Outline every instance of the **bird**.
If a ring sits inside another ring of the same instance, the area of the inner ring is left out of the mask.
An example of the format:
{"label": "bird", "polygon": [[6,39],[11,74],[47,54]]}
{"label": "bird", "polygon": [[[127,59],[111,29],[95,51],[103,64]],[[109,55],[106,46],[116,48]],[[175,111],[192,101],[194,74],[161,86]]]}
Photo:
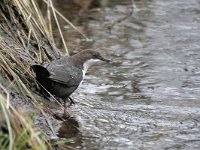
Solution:
{"label": "bird", "polygon": [[43,89],[53,95],[57,97],[62,99],[64,102],[64,114],[66,110],[66,103],[68,99],[70,101],[70,105],[75,103],[74,102],[70,96],[81,84],[89,67],[98,62],[99,61],[110,62],[110,60],[104,57],[100,54],[100,52],[92,50],[83,50],[71,56],[64,56],[59,59],[56,59],[45,65],[41,65],[35,64],[31,66],[32,70],[34,71],[36,80],[38,81],[42,88]]}

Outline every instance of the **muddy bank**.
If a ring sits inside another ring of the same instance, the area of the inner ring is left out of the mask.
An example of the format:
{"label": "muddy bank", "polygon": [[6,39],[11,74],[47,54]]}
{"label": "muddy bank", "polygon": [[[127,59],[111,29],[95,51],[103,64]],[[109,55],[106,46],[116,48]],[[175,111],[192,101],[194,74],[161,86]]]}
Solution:
{"label": "muddy bank", "polygon": [[[11,106],[5,108],[10,116],[17,114],[16,118],[19,117],[19,123],[21,120],[24,124],[21,125],[22,129],[28,127],[27,132],[34,132],[33,134],[27,133],[35,138],[39,138],[39,142],[48,142],[45,144],[49,144],[49,148],[52,148],[50,140],[54,139],[58,140],[57,134],[61,125],[62,121],[55,119],[54,112],[63,112],[63,108],[61,104],[55,101],[51,102],[50,99],[45,98],[43,94],[41,93],[37,84],[34,78],[34,74],[30,68],[31,65],[36,64],[43,64],[59,57],[64,52],[54,47],[50,34],[45,27],[44,20],[41,19],[36,21],[38,16],[37,11],[39,11],[35,7],[34,3],[28,3],[25,1],[19,3],[15,3],[15,1],[9,2],[4,1],[0,2],[0,51],[1,49],[0,58],[1,65],[0,66],[1,96],[5,96],[5,99],[1,97],[1,112],[5,102]],[[1,123],[1,127],[10,123],[14,132],[17,136],[10,138],[8,142],[12,143],[16,142],[26,134],[20,133],[16,130],[14,121],[13,123],[11,117],[10,120],[2,121]],[[77,133],[77,129],[71,130],[77,126],[74,122],[68,133],[72,132]],[[72,137],[72,142],[74,137],[72,134],[66,139],[70,140]],[[27,124],[30,122],[35,122],[34,126]],[[15,134],[11,134],[11,130],[10,128],[9,135],[11,137]],[[34,16],[27,18],[30,13]],[[57,110],[52,109],[55,105]],[[70,120],[74,119],[72,114]],[[30,5],[34,5],[31,9],[30,10]],[[40,138],[44,136],[44,141]],[[71,124],[66,123],[69,127]],[[26,121],[22,121],[23,119],[27,119]],[[27,115],[31,118],[26,118]],[[29,136],[25,139],[28,140]],[[6,98],[7,94],[9,98]],[[18,144],[17,142],[14,146]],[[25,147],[27,146],[25,142]],[[69,143],[70,141],[65,142]]]}

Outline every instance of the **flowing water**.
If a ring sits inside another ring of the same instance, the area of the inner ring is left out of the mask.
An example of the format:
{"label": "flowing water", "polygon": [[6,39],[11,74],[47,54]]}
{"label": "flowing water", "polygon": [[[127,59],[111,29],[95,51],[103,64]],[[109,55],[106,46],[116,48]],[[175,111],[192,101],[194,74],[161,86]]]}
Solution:
{"label": "flowing water", "polygon": [[[141,149],[200,149],[200,4],[199,0],[141,0],[135,2],[134,13],[130,16],[120,22],[116,22],[127,15],[131,10],[132,5],[118,4],[102,9],[93,9],[93,14],[98,14],[98,17],[89,20],[88,24],[90,32],[90,38],[95,41],[92,47],[98,49],[105,55],[114,61],[110,64],[101,63],[103,64],[92,67],[88,73],[85,80],[78,91],[80,93],[74,97],[77,104],[71,108],[79,124],[81,137],[75,148],[86,149]],[[111,30],[107,27],[111,26]]]}

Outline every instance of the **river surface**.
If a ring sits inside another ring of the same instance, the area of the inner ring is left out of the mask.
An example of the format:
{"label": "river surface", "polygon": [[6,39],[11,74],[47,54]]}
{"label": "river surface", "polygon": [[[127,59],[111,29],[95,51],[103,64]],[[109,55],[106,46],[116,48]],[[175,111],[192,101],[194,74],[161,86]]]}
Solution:
{"label": "river surface", "polygon": [[[117,21],[126,16],[131,11],[132,5],[122,4],[117,4],[103,9],[95,8],[91,10],[91,14],[98,14],[98,17],[92,19],[87,22],[90,32],[89,37],[95,41],[91,47],[95,49],[99,49],[105,56],[113,60],[111,64],[102,63],[91,68],[87,74],[85,80],[75,95],[73,96],[77,104],[71,108],[80,126],[81,141],[74,147],[82,149],[106,149],[110,150],[123,149],[127,150],[140,149],[200,149],[200,0],[141,0],[135,2],[134,11],[132,15],[118,23]],[[110,25],[111,30],[107,29]]]}

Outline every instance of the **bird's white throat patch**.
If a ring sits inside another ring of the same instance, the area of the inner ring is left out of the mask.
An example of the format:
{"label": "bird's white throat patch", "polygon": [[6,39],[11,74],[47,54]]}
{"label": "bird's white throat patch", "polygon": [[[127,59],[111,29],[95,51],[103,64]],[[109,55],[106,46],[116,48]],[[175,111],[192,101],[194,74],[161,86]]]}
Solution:
{"label": "bird's white throat patch", "polygon": [[85,75],[90,66],[91,66],[96,63],[100,61],[101,60],[95,59],[89,59],[91,60],[87,60],[83,65],[83,70],[82,71],[83,75],[83,79],[79,85],[79,87],[82,83],[85,77]]}
{"label": "bird's white throat patch", "polygon": [[100,61],[101,60],[95,59],[89,59],[91,60],[87,60],[83,65],[83,70],[82,70],[83,72],[83,76],[84,78],[85,74],[89,68],[91,66],[96,63]]}

